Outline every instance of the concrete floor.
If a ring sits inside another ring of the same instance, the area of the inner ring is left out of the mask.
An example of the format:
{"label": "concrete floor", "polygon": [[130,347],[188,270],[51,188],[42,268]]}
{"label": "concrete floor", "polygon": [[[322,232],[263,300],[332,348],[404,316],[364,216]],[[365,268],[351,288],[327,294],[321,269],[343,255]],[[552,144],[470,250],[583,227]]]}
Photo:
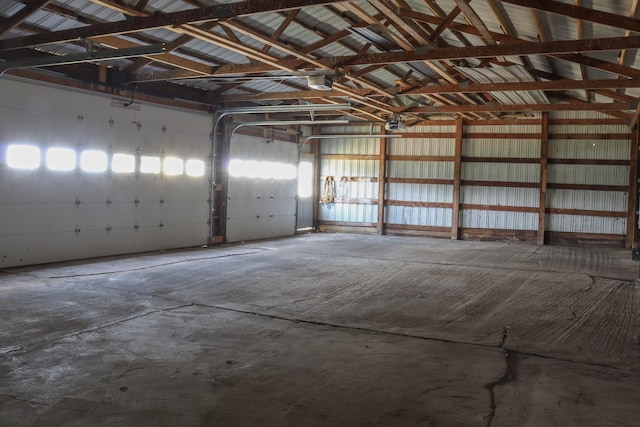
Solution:
{"label": "concrete floor", "polygon": [[310,234],[293,238],[239,245],[17,269],[0,273],[0,425],[97,426],[640,426],[640,319],[639,264],[630,260],[630,251],[598,248],[538,247],[533,245],[338,234]]}

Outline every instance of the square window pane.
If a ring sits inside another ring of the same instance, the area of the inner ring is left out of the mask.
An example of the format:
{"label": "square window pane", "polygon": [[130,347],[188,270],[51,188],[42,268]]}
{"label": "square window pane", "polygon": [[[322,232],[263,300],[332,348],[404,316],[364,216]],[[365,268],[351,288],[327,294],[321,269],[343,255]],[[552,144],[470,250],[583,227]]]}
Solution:
{"label": "square window pane", "polygon": [[75,150],[67,148],[49,148],[46,153],[45,159],[46,167],[51,170],[58,171],[73,171],[76,167],[76,154]]}
{"label": "square window pane", "polygon": [[201,160],[194,159],[190,159],[186,161],[185,167],[187,175],[194,177],[199,177],[204,176],[205,172],[205,162]]}
{"label": "square window pane", "polygon": [[96,150],[86,150],[81,153],[80,162],[80,166],[83,171],[88,172],[105,172],[107,169],[107,160],[108,162],[107,154],[104,152]]}
{"label": "square window pane", "polygon": [[151,173],[155,174],[160,173],[161,167],[161,160],[159,157],[145,156],[141,156],[140,173]]}
{"label": "square window pane", "polygon": [[133,173],[135,170],[135,156],[128,154],[115,153],[112,158],[111,170],[115,173]]}
{"label": "square window pane", "polygon": [[179,175],[183,174],[184,168],[184,160],[174,157],[165,157],[163,165],[163,170],[165,175]]}
{"label": "square window pane", "polygon": [[37,168],[40,166],[41,156],[39,148],[32,145],[25,145],[18,144],[14,145],[10,145],[7,150],[7,163],[9,167],[19,169],[25,169],[32,170]]}

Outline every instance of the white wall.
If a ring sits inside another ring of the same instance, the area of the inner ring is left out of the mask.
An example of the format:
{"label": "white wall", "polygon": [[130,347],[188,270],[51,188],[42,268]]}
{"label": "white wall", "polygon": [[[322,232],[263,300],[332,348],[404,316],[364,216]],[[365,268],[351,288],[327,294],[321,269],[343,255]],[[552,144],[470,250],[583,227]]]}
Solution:
{"label": "white wall", "polygon": [[[209,169],[211,118],[206,114],[144,104],[138,110],[113,106],[110,97],[37,84],[3,76],[0,80],[0,267],[5,267],[199,245],[207,243],[209,203]],[[69,172],[50,171],[42,164],[37,170],[20,170],[9,168],[6,162],[6,147],[17,142],[37,145],[43,154],[48,147],[57,146],[75,149],[78,154],[87,149],[139,155],[203,159],[207,165],[204,177],[143,174],[90,173],[77,170]]]}

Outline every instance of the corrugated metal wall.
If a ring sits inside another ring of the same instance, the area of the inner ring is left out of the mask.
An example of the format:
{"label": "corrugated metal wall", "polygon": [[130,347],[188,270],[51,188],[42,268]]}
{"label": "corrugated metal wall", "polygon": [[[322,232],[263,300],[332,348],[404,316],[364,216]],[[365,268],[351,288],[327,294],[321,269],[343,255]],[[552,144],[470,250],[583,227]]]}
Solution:
{"label": "corrugated metal wall", "polygon": [[[466,126],[464,130],[463,149],[461,203],[463,208],[461,212],[461,228],[513,230],[537,230],[538,214],[533,212],[523,212],[516,209],[522,207],[537,208],[539,203],[539,190],[535,188],[522,188],[507,186],[506,183],[523,183],[538,184],[540,177],[540,138],[541,126],[536,124],[522,125],[476,125]],[[513,163],[503,161],[510,158],[520,162],[528,158],[532,163]],[[481,208],[466,209],[467,205],[481,206]],[[508,136],[518,134],[518,138]]]}
{"label": "corrugated metal wall", "polygon": [[[334,177],[336,203],[325,203],[321,205],[319,212],[319,220],[339,223],[372,224],[377,222],[378,211],[377,206],[372,201],[378,198],[379,152],[381,142],[376,138],[346,138],[319,140],[321,157],[320,162],[320,173],[323,180],[329,176]],[[332,135],[353,134],[371,134],[371,127],[331,127],[323,128],[323,133]],[[375,156],[370,158],[362,156]]]}
{"label": "corrugated metal wall", "polygon": [[[548,215],[547,230],[554,232],[625,235],[627,228],[626,220],[629,178],[630,135],[628,127],[622,124],[577,124],[569,122],[550,125],[548,181],[550,187],[547,192],[547,207],[553,211]],[[590,119],[594,121],[608,119],[603,113],[585,112],[570,114],[566,112],[557,112],[550,115],[550,119],[562,120],[579,118]],[[562,188],[562,184],[583,187],[570,189]],[[552,213],[558,210],[564,210],[568,213]],[[585,215],[579,215],[580,211],[584,211]]]}
{"label": "corrugated metal wall", "polygon": [[[612,240],[610,236],[621,236],[614,242],[622,242],[627,231],[626,218],[628,213],[629,163],[631,144],[630,132],[627,126],[605,114],[590,112],[557,112],[548,115],[547,173],[545,234],[580,236],[575,241],[585,238]],[[464,122],[462,142],[458,228],[460,238],[516,238],[529,241],[540,241],[539,223],[542,208],[540,204],[542,140],[542,114],[519,122]],[[454,210],[456,124],[452,120],[437,124],[413,127],[400,138],[387,140],[384,226],[394,230],[425,231],[419,234],[445,236],[448,229],[455,238],[456,221],[451,221]],[[380,139],[351,139],[346,137],[322,141],[320,166],[322,177],[332,175],[338,184],[344,176],[353,181],[336,185],[336,196],[344,202],[322,206],[320,221],[371,228],[377,226],[379,155]],[[371,133],[371,128],[346,127],[323,129],[324,133]]]}
{"label": "corrugated metal wall", "polygon": [[[441,207],[441,204],[452,204],[453,185],[445,182],[453,180],[454,168],[454,160],[440,160],[439,157],[453,157],[455,153],[455,126],[441,126],[427,127],[423,126],[411,130],[415,133],[425,132],[434,133],[449,133],[451,137],[417,138],[406,137],[401,139],[390,139],[387,143],[387,154],[392,160],[388,161],[387,177],[391,178],[419,180],[423,179],[436,181],[431,183],[407,182],[388,182],[386,190],[386,199],[392,201],[385,211],[385,223],[394,225],[444,227],[450,227],[452,223],[452,210],[451,206]],[[394,205],[393,202],[421,202],[427,206]],[[431,158],[430,160],[420,160],[421,156]]]}

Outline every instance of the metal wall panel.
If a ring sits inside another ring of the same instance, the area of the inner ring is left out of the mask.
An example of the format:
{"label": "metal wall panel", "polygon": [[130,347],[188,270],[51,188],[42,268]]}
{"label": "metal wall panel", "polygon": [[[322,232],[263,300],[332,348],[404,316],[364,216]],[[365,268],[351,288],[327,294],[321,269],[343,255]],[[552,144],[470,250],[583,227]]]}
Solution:
{"label": "metal wall panel", "polygon": [[321,154],[345,154],[360,155],[375,155],[379,154],[379,138],[350,138],[346,136],[339,139],[325,139],[321,140]]}
{"label": "metal wall panel", "polygon": [[395,138],[387,140],[388,155],[409,156],[455,156],[455,140],[451,138]]}
{"label": "metal wall panel", "polygon": [[504,182],[539,182],[539,164],[526,164],[504,163],[499,164],[491,163],[478,162],[476,163],[462,163],[462,180],[468,180],[491,181]]}
{"label": "metal wall panel", "polygon": [[[296,231],[297,187],[297,179],[282,180],[266,179],[230,176],[228,186],[226,242],[232,242],[293,235]],[[263,138],[235,134],[230,142],[230,159],[269,161],[297,165],[299,155],[298,146],[292,143],[276,141],[272,143],[265,143]]]}
{"label": "metal wall panel", "polygon": [[553,164],[548,166],[548,183],[555,183],[578,184],[609,185],[624,186],[628,185],[629,166],[601,165],[579,165],[557,164]]}
{"label": "metal wall panel", "polygon": [[547,190],[547,206],[555,208],[569,209],[592,210],[620,212],[626,212],[628,200],[626,192],[601,191],[589,190],[576,190],[554,189]]}
{"label": "metal wall panel", "polygon": [[540,141],[538,137],[530,139],[479,139],[465,140],[463,147],[463,156],[474,157],[498,157],[496,158],[509,157],[540,158]]}
{"label": "metal wall panel", "polygon": [[507,125],[492,125],[488,124],[478,125],[465,125],[465,133],[499,133],[503,134],[514,133],[531,133],[533,138],[539,138],[541,130],[540,124],[518,124],[516,120],[514,123]]}
{"label": "metal wall panel", "polygon": [[427,162],[403,161],[393,161],[388,163],[388,171],[387,176],[393,178],[414,178],[437,179],[453,179],[454,163],[452,162],[443,162],[439,161]]}
{"label": "metal wall panel", "polygon": [[385,222],[391,224],[426,226],[451,227],[451,223],[452,209],[446,208],[402,207],[404,206],[387,206],[385,214]]}
{"label": "metal wall panel", "polygon": [[468,210],[464,209],[462,217],[462,227],[467,228],[492,229],[523,230],[537,230],[538,222],[538,213],[509,212],[476,210]]}
{"label": "metal wall panel", "polygon": [[471,204],[483,204],[497,206],[537,207],[539,204],[539,190],[534,188],[493,187],[483,186],[461,186],[461,202]]}
{"label": "metal wall panel", "polygon": [[[452,208],[392,206],[387,206],[385,213],[385,222],[392,224],[447,227],[451,226]],[[439,138],[409,138],[392,139],[388,141],[388,154],[394,156],[446,156],[450,157],[455,155],[455,137]],[[453,185],[389,183],[386,190],[386,197],[391,200],[442,203],[451,203],[453,195]],[[453,161],[422,161],[394,160],[388,162],[388,169],[387,176],[397,178],[453,179]],[[437,133],[455,133],[455,126],[447,125],[439,126],[419,126],[411,128],[412,132]]]}
{"label": "metal wall panel", "polygon": [[606,119],[610,120],[611,116],[605,113],[594,111],[550,111],[549,114],[549,120],[568,119]]}
{"label": "metal wall panel", "polygon": [[626,218],[601,217],[568,215],[559,215],[553,214],[548,216],[548,229],[552,231],[561,232],[584,233],[612,234],[621,235],[626,235]]}
{"label": "metal wall panel", "polygon": [[453,185],[427,184],[387,183],[387,199],[393,200],[414,201],[436,202],[447,203],[451,203],[453,196]]}
{"label": "metal wall panel", "polygon": [[[419,125],[413,126],[408,130],[412,133],[456,133],[456,124],[437,124],[436,125],[437,121],[432,121],[432,124],[428,125]],[[411,134],[408,131],[407,134]]]}
{"label": "metal wall panel", "polygon": [[[627,138],[630,138],[629,130],[628,126],[620,124],[590,124],[588,121],[583,124],[549,124],[549,130],[550,134],[561,134],[565,133],[574,134],[589,134],[593,133],[598,134],[619,134],[626,135]],[[603,142],[601,139],[599,142]]]}
{"label": "metal wall panel", "polygon": [[585,159],[628,160],[630,151],[630,139],[608,140],[582,140],[574,139],[570,140],[556,139],[550,140],[548,151],[549,158],[564,159]]}
{"label": "metal wall panel", "polygon": [[357,160],[329,159],[323,158],[321,161],[321,176],[332,176],[339,182],[341,177],[373,177],[378,178],[379,164],[378,160]]}
{"label": "metal wall panel", "polygon": [[320,219],[326,221],[349,222],[373,224],[377,222],[377,205],[351,204],[345,204],[335,203],[333,204],[321,204],[320,215]]}
{"label": "metal wall panel", "polygon": [[195,158],[207,161],[210,154],[211,119],[209,115],[143,104],[139,110],[112,107],[110,97],[48,86],[6,77],[0,80],[0,213],[3,220],[0,229],[0,266],[4,267],[206,244],[208,234],[209,186],[207,173],[202,177],[175,176],[48,171],[44,166],[32,171],[10,169],[3,158],[7,145],[14,143],[28,143],[38,145],[42,152],[52,146],[72,148],[79,152],[84,149],[97,149],[107,152],[165,156],[174,155],[184,159]]}
{"label": "metal wall panel", "polygon": [[[321,177],[333,176],[335,181],[335,197],[349,199],[378,199],[378,182],[359,182],[343,181],[343,178],[378,178],[379,172],[379,160],[340,159],[320,157],[320,173]],[[322,204],[319,213],[319,220],[329,221],[363,223],[377,223],[377,206],[369,204],[352,204],[334,203],[332,204]],[[350,138],[346,136],[338,139],[326,139],[320,140],[320,150],[322,154],[349,155],[378,155],[380,147],[380,138]],[[337,126],[323,127],[323,134],[367,134],[378,131],[372,127],[368,126],[353,127]]]}

